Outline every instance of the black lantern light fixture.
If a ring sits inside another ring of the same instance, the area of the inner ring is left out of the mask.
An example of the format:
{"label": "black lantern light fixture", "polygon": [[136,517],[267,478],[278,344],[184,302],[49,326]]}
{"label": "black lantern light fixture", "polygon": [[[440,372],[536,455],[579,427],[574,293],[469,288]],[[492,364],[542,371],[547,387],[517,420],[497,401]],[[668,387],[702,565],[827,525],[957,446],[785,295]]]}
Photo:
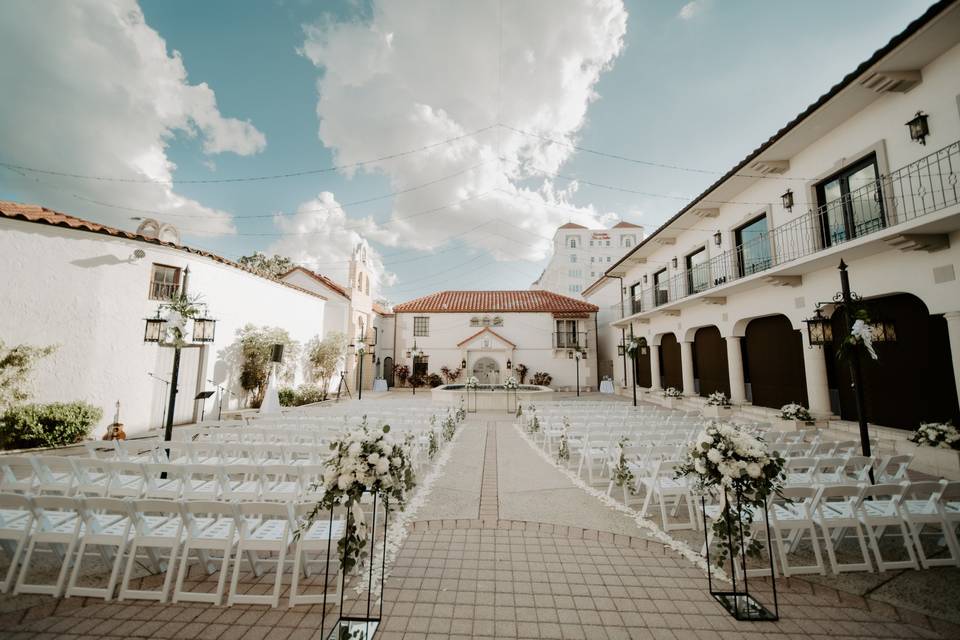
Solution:
{"label": "black lantern light fixture", "polygon": [[157,343],[161,342],[166,332],[166,320],[159,317],[159,311],[158,316],[153,318],[146,319],[144,339],[144,342],[148,342]]}
{"label": "black lantern light fixture", "polygon": [[216,320],[206,317],[194,319],[193,332],[193,342],[209,343],[214,342]]}
{"label": "black lantern light fixture", "polygon": [[466,359],[464,357],[461,361],[461,369],[466,369],[467,365]]}
{"label": "black lantern light fixture", "polygon": [[678,266],[678,259],[677,257],[673,257],[672,260],[672,266],[675,270]]}
{"label": "black lantern light fixture", "polygon": [[787,189],[787,191],[781,196],[783,208],[791,212],[794,205],[794,195],[791,189]]}
{"label": "black lantern light fixture", "polygon": [[646,356],[648,353],[648,348],[647,341],[645,337],[641,337],[639,340],[639,352],[641,356]]}
{"label": "black lantern light fixture", "polygon": [[812,346],[823,346],[832,343],[832,324],[831,320],[823,315],[820,307],[815,309],[815,316],[804,321],[807,325],[809,344]]}
{"label": "black lantern light fixture", "polygon": [[509,358],[506,362],[506,368],[507,370],[511,370],[512,368],[512,362]]}
{"label": "black lantern light fixture", "polygon": [[617,349],[617,355],[622,357],[625,353],[625,345],[621,343],[622,344],[618,344]]}
{"label": "black lantern light fixture", "polygon": [[919,110],[913,118],[905,124],[908,128],[911,140],[916,141],[925,146],[925,139],[929,134],[928,115]]}
{"label": "black lantern light fixture", "polygon": [[646,284],[648,283],[648,274],[644,274],[643,277],[643,283]]}
{"label": "black lantern light fixture", "polygon": [[721,246],[722,240],[722,235],[720,231],[718,229],[713,235],[714,243],[717,247]]}
{"label": "black lantern light fixture", "polygon": [[874,342],[895,342],[897,339],[895,327],[894,323],[888,319],[881,318],[871,323],[872,336]]}

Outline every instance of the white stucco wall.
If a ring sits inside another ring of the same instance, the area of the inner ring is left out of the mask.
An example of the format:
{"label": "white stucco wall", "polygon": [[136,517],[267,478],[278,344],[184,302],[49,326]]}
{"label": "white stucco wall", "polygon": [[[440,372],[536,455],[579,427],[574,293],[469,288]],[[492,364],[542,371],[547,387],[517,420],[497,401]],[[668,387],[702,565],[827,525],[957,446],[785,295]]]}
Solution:
{"label": "white stucco wall", "polygon": [[[235,341],[235,331],[247,323],[285,328],[301,344],[323,331],[325,300],[201,256],[147,243],[22,221],[0,220],[0,296],[3,312],[0,316],[0,336],[7,344],[60,345],[56,352],[40,363],[35,373],[36,402],[84,400],[104,409],[104,418],[92,435],[100,438],[104,426],[113,421],[115,401],[121,401],[121,420],[130,434],[161,424],[164,385],[148,376],[148,371],[168,380],[173,349],[143,343],[144,319],[155,314],[158,303],[147,298],[153,263],[190,269],[189,293],[200,295],[217,321],[215,342],[202,347],[204,360],[197,359],[199,349],[184,349],[181,380],[200,379],[197,388],[181,383],[177,403],[191,403],[198,390],[215,390],[207,380],[228,384],[239,396],[236,368],[223,359],[226,348]],[[147,253],[145,258],[135,261],[130,258],[137,248]],[[213,398],[206,403],[207,418],[216,410]],[[228,395],[223,407],[236,407],[239,402]],[[189,375],[199,362],[200,376]]]}
{"label": "white stucco wall", "polygon": [[[478,313],[399,313],[395,316],[397,325],[396,362],[412,368],[412,360],[405,357],[405,352],[414,344],[413,323],[414,316],[428,316],[430,320],[429,336],[415,338],[417,345],[429,358],[429,373],[438,373],[442,367],[458,368],[465,357],[467,361],[467,376],[471,372],[476,361],[483,357],[490,357],[499,364],[501,382],[507,377],[506,362],[509,358],[513,365],[524,364],[529,368],[527,384],[534,373],[542,371],[552,375],[552,387],[574,387],[576,383],[575,361],[568,359],[567,350],[554,350],[552,334],[555,330],[555,320],[550,313]],[[578,331],[587,331],[588,358],[580,363],[580,385],[597,388],[594,313],[589,318],[578,320]],[[471,318],[485,315],[503,317],[503,326],[489,328],[494,332],[515,345],[515,349],[486,334],[480,338],[489,338],[489,347],[484,348],[477,339],[461,347],[457,345],[481,331],[483,327],[470,327]]]}

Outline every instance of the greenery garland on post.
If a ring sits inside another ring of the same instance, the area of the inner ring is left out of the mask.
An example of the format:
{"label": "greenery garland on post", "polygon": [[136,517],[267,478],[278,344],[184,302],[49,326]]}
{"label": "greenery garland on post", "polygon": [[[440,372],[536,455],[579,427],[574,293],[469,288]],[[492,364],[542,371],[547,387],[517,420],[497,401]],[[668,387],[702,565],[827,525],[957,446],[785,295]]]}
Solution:
{"label": "greenery garland on post", "polygon": [[569,419],[566,417],[563,418],[563,427],[561,431],[557,457],[558,461],[568,462],[570,459],[570,453],[568,439],[568,433],[570,426]]}
{"label": "greenery garland on post", "polygon": [[622,488],[626,487],[632,496],[637,492],[635,487],[636,479],[626,460],[626,455],[624,449],[630,442],[629,437],[623,436],[618,440],[618,461],[616,466],[613,471],[613,478],[615,485]]}

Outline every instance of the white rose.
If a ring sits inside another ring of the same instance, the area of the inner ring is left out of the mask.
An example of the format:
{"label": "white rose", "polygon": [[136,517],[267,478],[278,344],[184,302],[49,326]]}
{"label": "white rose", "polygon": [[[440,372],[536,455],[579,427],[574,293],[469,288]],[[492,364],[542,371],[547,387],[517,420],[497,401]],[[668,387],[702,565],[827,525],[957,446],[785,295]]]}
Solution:
{"label": "white rose", "polygon": [[380,458],[376,463],[376,470],[378,474],[383,475],[388,473],[390,464],[387,458]]}
{"label": "white rose", "polygon": [[340,490],[347,490],[354,481],[354,477],[352,473],[348,474],[343,474],[338,477],[337,485]]}
{"label": "white rose", "polygon": [[393,446],[389,441],[388,443],[385,438],[380,444],[380,449],[384,456],[390,456],[393,450]]}
{"label": "white rose", "polygon": [[348,455],[353,458],[357,458],[362,450],[362,444],[358,442],[353,442],[348,448]]}
{"label": "white rose", "polygon": [[400,467],[402,463],[402,459],[399,457],[396,457],[392,458],[390,462],[391,462],[392,466],[396,467]]}
{"label": "white rose", "polygon": [[755,463],[751,463],[746,466],[746,471],[748,475],[752,478],[759,478],[762,473],[762,468],[759,464]]}
{"label": "white rose", "polygon": [[323,479],[324,485],[329,487],[333,485],[336,481],[338,477],[338,471],[333,467],[327,467],[324,471],[323,475]]}
{"label": "white rose", "polygon": [[715,464],[719,463],[723,458],[722,454],[716,448],[711,448],[707,453],[707,458]]}
{"label": "white rose", "polygon": [[368,455],[367,459],[367,463],[371,465],[376,466],[378,462],[379,462],[381,458],[379,454],[374,452]]}
{"label": "white rose", "polygon": [[700,459],[695,459],[694,465],[695,471],[699,474],[703,475],[707,473],[706,467]]}

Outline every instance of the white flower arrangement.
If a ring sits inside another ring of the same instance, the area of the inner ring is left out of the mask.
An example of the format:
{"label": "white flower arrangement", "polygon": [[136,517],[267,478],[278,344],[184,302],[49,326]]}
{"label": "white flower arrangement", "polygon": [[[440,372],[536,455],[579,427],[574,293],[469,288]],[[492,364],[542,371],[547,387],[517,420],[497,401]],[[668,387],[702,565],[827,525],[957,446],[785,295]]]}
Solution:
{"label": "white flower arrangement", "polygon": [[400,511],[404,508],[408,493],[415,485],[411,454],[412,433],[398,443],[390,434],[389,424],[378,430],[371,430],[365,424],[342,434],[329,444],[333,455],[326,461],[321,483],[324,493],[299,530],[304,530],[323,512],[342,504],[347,510],[346,532],[338,545],[339,557],[344,558],[344,571],[348,573],[364,561],[366,554],[367,532],[363,510],[360,503],[361,496],[368,492],[389,501],[392,510]]}
{"label": "white flower arrangement", "polygon": [[456,422],[453,417],[448,415],[446,419],[444,419],[442,427],[442,431],[443,439],[448,442],[452,439],[456,432]]}
{"label": "white flower arrangement", "polygon": [[532,404],[528,406],[527,430],[531,433],[536,433],[540,431],[540,424],[538,418],[536,414],[536,407]]}
{"label": "white flower arrangement", "polygon": [[570,453],[568,439],[568,432],[570,428],[569,419],[566,417],[563,418],[563,426],[561,431],[558,449],[557,458],[558,463],[562,461],[567,463],[570,459]]}
{"label": "white flower arrangement", "polygon": [[674,387],[669,387],[664,390],[663,395],[666,398],[682,398],[682,392]]}
{"label": "white flower arrangement", "polygon": [[814,420],[807,408],[800,404],[796,403],[792,403],[781,406],[779,417],[784,420],[796,420],[806,422]]}
{"label": "white flower arrangement", "polygon": [[762,548],[760,541],[751,538],[751,525],[754,517],[764,512],[767,498],[781,491],[784,479],[783,473],[784,459],[776,452],[769,452],[763,440],[743,427],[712,420],[689,448],[684,462],[675,468],[677,477],[692,476],[696,490],[707,493],[719,492],[722,508],[720,516],[714,520],[712,527],[715,535],[724,542],[718,546],[717,565],[723,564],[731,547],[734,556],[738,556],[742,544],[748,555],[758,556]]}
{"label": "white flower arrangement", "polygon": [[850,335],[847,340],[853,345],[862,344],[872,359],[877,361],[878,357],[873,347],[874,336],[873,327],[861,318],[857,318],[852,326]]}
{"label": "white flower arrangement", "polygon": [[907,440],[921,446],[927,446],[948,449],[960,450],[960,431],[955,427],[948,423],[922,423],[912,435]]}
{"label": "white flower arrangement", "polygon": [[515,390],[519,388],[519,383],[515,377],[512,376],[507,378],[504,384],[505,388],[509,390]]}
{"label": "white flower arrangement", "polygon": [[618,451],[617,464],[613,471],[613,481],[619,487],[626,487],[631,494],[636,494],[635,485],[636,479],[627,462],[624,447],[629,444],[630,440],[625,435],[619,439],[617,447]]}
{"label": "white flower arrangement", "polygon": [[437,453],[439,449],[439,443],[436,430],[432,428],[429,430],[428,441],[428,455],[429,459],[433,460]]}
{"label": "white flower arrangement", "polygon": [[477,377],[471,376],[466,379],[465,384],[465,388],[470,389],[477,389],[479,385],[479,381]]}
{"label": "white flower arrangement", "polygon": [[466,411],[464,405],[464,400],[461,395],[459,405],[456,411],[455,415],[457,422],[463,422],[466,417]]}
{"label": "white flower arrangement", "polygon": [[710,394],[707,399],[706,403],[708,406],[729,407],[731,406],[731,402],[724,392],[720,391],[717,391]]}

